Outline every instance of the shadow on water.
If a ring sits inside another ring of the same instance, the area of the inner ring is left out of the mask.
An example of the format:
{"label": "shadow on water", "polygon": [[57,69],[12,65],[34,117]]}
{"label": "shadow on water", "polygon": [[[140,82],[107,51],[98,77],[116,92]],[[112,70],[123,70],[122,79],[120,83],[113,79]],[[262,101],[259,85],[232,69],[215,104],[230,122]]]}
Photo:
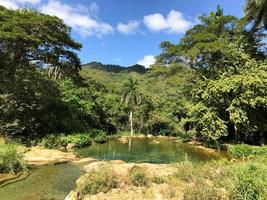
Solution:
{"label": "shadow on water", "polygon": [[82,172],[78,167],[66,164],[61,164],[59,165],[52,165],[40,167],[41,168],[31,170],[31,175],[27,179],[7,185],[0,189],[0,200],[63,200],[71,190],[75,188],[75,183],[78,178],[82,173]]}
{"label": "shadow on water", "polygon": [[118,139],[114,139],[104,144],[96,145],[76,150],[76,153],[82,157],[94,157],[100,160],[123,160],[127,162],[134,162],[139,163],[143,162],[154,163],[166,163],[179,162],[183,161],[187,159],[193,162],[208,161],[214,159],[219,159],[220,155],[215,154],[211,154],[207,152],[202,151],[197,148],[193,146],[181,143],[176,143],[171,140],[167,138],[129,138],[128,141],[122,141]]}

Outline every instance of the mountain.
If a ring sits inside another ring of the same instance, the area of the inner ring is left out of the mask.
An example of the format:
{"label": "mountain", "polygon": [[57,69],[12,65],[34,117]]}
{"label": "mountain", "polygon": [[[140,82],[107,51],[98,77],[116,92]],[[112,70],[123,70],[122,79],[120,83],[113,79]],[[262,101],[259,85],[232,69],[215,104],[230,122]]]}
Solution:
{"label": "mountain", "polygon": [[107,64],[103,64],[100,62],[91,62],[87,64],[85,64],[81,67],[85,68],[89,68],[102,70],[108,72],[118,73],[125,72],[134,72],[142,74],[144,74],[147,70],[144,66],[137,64],[131,66],[125,67],[119,65]]}

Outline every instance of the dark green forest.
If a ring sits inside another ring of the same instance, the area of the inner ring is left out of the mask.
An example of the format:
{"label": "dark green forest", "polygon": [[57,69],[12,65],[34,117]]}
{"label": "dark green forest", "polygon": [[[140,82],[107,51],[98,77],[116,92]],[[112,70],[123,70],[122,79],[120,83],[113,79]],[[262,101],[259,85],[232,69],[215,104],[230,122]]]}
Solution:
{"label": "dark green forest", "polygon": [[65,25],[62,20],[52,16],[42,14],[34,10],[24,9],[10,10],[0,6],[0,134],[5,137],[12,138],[27,144],[50,135],[93,134],[103,133],[110,135],[126,132],[130,133],[131,127],[135,134],[150,134],[155,135],[178,136],[185,140],[195,139],[213,147],[217,147],[226,142],[232,143],[267,144],[267,82],[266,33],[267,16],[266,1],[262,6],[256,7],[252,1],[248,1],[244,10],[244,17],[240,18],[224,14],[223,9],[219,6],[213,12],[199,16],[199,24],[194,25],[182,38],[176,45],[164,40],[160,45],[162,51],[157,57],[157,62],[148,69],[138,65],[134,65],[127,68],[94,62],[82,65],[76,53],[83,47],[71,38],[71,28]]}

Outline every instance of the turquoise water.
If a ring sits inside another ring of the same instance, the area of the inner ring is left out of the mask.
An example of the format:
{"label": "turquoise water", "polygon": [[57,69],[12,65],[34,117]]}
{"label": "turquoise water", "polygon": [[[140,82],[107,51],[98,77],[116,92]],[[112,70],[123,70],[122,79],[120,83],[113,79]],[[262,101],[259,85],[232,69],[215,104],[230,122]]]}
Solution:
{"label": "turquoise water", "polygon": [[71,190],[75,188],[75,184],[78,177],[82,174],[81,170],[77,167],[71,165],[65,164],[61,164],[59,165],[54,165],[39,167],[41,168],[31,170],[31,175],[26,179],[18,182],[12,183],[0,189],[0,200],[63,200]]}
{"label": "turquoise water", "polygon": [[100,160],[122,160],[128,162],[143,163],[141,162],[154,163],[165,163],[180,162],[186,159],[195,162],[208,161],[214,159],[219,159],[221,155],[207,153],[202,151],[191,145],[180,143],[173,142],[171,139],[165,138],[132,138],[122,142],[122,141],[118,139],[111,140],[105,144],[95,145],[88,147],[76,150],[77,154],[82,157],[94,157]]}
{"label": "turquoise water", "polygon": [[[94,157],[100,160],[123,160],[127,162],[134,162],[139,163],[143,162],[154,163],[165,163],[180,162],[185,160],[189,160],[193,162],[203,162],[215,159],[219,159],[221,155],[204,152],[198,149],[193,146],[181,143],[176,143],[167,138],[133,138],[123,142],[117,139],[108,141],[107,143],[99,145],[95,145],[77,150],[76,153],[83,157]],[[67,164],[56,165],[44,166],[37,169],[31,169],[31,174],[27,179],[10,184],[0,189],[0,200],[63,200],[70,191],[75,188],[75,182],[82,173],[82,171],[78,167]]]}

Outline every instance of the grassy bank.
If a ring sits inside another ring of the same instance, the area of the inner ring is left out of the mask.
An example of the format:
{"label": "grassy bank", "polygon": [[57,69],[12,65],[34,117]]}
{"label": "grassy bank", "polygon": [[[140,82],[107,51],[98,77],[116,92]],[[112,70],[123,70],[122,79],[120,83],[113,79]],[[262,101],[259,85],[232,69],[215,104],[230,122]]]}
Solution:
{"label": "grassy bank", "polygon": [[144,199],[156,199],[157,195],[164,199],[207,200],[263,200],[267,199],[267,165],[266,146],[261,147],[245,145],[230,145],[228,150],[234,159],[223,159],[216,161],[197,163],[191,162],[186,160],[179,163],[162,165],[144,164],[133,164],[110,162],[105,162],[105,165],[99,164],[98,168],[94,163],[86,169],[93,169],[78,180],[76,190],[82,195],[84,200],[109,198],[110,199],[129,199],[133,198]]}

